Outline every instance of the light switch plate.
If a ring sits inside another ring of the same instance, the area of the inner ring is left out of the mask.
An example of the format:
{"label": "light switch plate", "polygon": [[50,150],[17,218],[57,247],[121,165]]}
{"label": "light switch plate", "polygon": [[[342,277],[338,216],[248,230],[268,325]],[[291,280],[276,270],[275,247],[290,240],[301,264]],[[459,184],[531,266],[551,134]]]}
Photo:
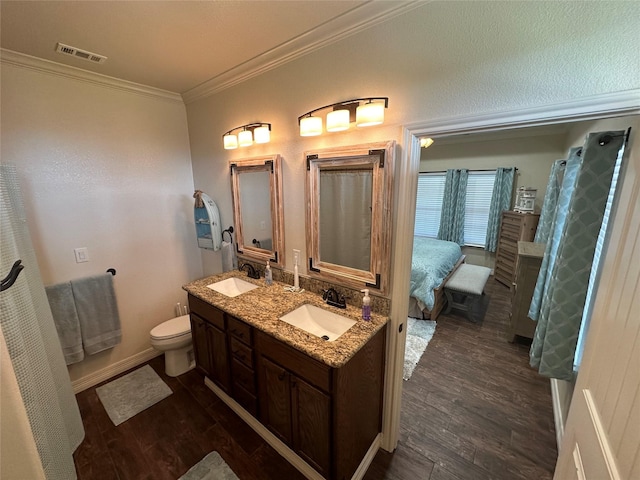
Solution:
{"label": "light switch plate", "polygon": [[74,251],[76,262],[77,263],[89,262],[89,259],[87,247],[81,247],[79,248],[75,248]]}

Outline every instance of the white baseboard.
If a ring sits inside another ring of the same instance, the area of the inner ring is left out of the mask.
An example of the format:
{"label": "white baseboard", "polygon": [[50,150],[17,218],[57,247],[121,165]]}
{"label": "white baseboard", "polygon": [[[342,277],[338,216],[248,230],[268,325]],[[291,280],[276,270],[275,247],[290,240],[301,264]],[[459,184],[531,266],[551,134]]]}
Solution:
{"label": "white baseboard", "polygon": [[73,381],[72,386],[74,393],[78,393],[94,386],[119,374],[144,363],[162,354],[163,352],[150,348],[139,353],[122,360],[90,374]]}
{"label": "white baseboard", "polygon": [[573,393],[573,384],[565,381],[552,378],[550,381],[552,401],[553,412],[556,435],[557,445],[559,451],[564,433],[564,427],[566,423],[571,402],[571,398]]}
{"label": "white baseboard", "polygon": [[[308,479],[313,480],[326,480],[320,474],[273,434],[262,424],[233,399],[224,392],[212,382],[209,378],[205,377],[204,382],[206,386],[210,389],[254,430],[259,435],[292,465]],[[374,440],[368,451],[353,475],[351,480],[361,480],[375,456],[382,442],[382,435],[380,432]]]}

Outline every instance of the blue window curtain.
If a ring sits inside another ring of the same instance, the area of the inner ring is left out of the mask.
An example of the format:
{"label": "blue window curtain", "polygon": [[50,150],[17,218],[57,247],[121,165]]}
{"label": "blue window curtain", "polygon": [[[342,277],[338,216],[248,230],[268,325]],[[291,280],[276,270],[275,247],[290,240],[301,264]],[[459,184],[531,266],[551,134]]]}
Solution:
{"label": "blue window curtain", "polygon": [[573,377],[573,363],[587,292],[597,239],[602,224],[605,208],[618,153],[624,142],[624,131],[592,133],[588,135],[580,157],[578,149],[572,149],[568,158],[555,220],[543,262],[544,272],[541,268],[534,296],[542,289],[542,298],[531,304],[529,316],[538,322],[530,352],[530,364],[544,376],[571,381]]}
{"label": "blue window curtain", "polygon": [[535,321],[539,320],[541,311],[542,302],[547,289],[551,283],[551,276],[557,256],[557,254],[571,199],[572,194],[574,190],[578,173],[582,160],[581,156],[582,148],[578,147],[570,150],[566,163],[562,182],[557,202],[557,207],[554,211],[550,224],[550,232],[546,246],[544,255],[529,309],[528,316]]}
{"label": "blue window curtain", "polygon": [[535,243],[547,243],[551,233],[552,227],[556,212],[557,205],[567,160],[556,160],[552,166],[544,198],[538,225],[534,239]]}
{"label": "blue window curtain", "polygon": [[468,176],[468,170],[464,169],[459,170],[449,169],[446,174],[445,185],[438,239],[452,241],[462,245],[464,244],[464,226],[465,214],[466,192]]}
{"label": "blue window curtain", "polygon": [[492,252],[496,252],[498,240],[499,230],[502,212],[510,209],[512,196],[515,171],[513,167],[507,168],[501,167],[496,169],[495,178],[491,201],[489,216],[486,233],[485,250]]}

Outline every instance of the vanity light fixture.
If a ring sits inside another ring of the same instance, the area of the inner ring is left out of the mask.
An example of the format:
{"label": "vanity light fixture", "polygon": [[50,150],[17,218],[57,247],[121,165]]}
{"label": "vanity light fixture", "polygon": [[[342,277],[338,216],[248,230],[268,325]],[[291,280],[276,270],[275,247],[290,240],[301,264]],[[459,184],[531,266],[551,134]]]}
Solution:
{"label": "vanity light fixture", "polygon": [[384,111],[388,106],[388,97],[369,97],[355,99],[328,105],[315,109],[302,115],[298,119],[301,136],[314,136],[322,134],[323,130],[323,120],[321,116],[313,116],[318,112],[328,109],[333,109],[326,116],[326,132],[334,132],[347,130],[352,122],[356,122],[356,126],[361,127],[377,125],[383,123],[384,119]]}
{"label": "vanity light fixture", "polygon": [[[223,134],[223,139],[224,149],[234,149],[240,147],[250,146],[254,143],[268,143],[270,140],[271,123],[253,123],[234,128]],[[233,132],[240,130],[237,135]]]}

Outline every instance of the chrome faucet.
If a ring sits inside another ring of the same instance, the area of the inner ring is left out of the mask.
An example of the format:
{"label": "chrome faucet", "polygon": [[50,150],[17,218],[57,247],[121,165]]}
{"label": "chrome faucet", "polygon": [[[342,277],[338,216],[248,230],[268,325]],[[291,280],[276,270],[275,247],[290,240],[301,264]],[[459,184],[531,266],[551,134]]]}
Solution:
{"label": "chrome faucet", "polygon": [[338,308],[342,308],[342,309],[346,308],[346,301],[344,295],[340,295],[332,286],[328,289],[323,291],[323,299],[327,304]]}
{"label": "chrome faucet", "polygon": [[249,278],[258,279],[260,278],[259,272],[257,272],[253,266],[253,265],[246,263],[239,267],[240,272],[241,271],[245,269],[245,267],[249,267],[247,269],[247,275]]}

